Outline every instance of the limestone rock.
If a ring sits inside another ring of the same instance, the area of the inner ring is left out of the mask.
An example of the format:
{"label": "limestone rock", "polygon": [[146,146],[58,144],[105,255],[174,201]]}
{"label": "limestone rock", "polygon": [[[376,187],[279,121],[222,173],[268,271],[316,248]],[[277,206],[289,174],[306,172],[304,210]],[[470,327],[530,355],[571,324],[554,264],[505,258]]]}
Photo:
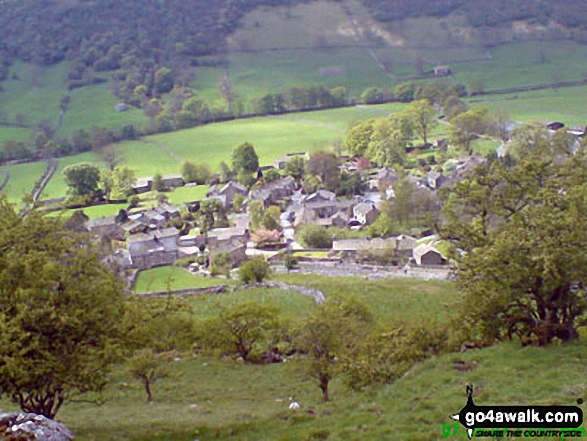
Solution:
{"label": "limestone rock", "polygon": [[20,440],[55,441],[69,441],[74,439],[74,434],[61,423],[49,419],[43,416],[29,413],[20,413],[16,412],[10,413],[6,413],[0,410],[0,439],[5,437],[9,439]]}

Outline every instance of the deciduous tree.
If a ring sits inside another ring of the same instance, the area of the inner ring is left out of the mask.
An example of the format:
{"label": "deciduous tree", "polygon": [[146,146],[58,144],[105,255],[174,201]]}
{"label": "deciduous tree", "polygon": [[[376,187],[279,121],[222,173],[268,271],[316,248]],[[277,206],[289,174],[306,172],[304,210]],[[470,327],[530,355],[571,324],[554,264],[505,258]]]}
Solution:
{"label": "deciduous tree", "polygon": [[106,268],[85,237],[63,229],[60,220],[44,217],[35,212],[20,218],[4,198],[0,198],[0,395],[8,398],[26,412],[33,412],[53,419],[63,403],[78,394],[101,391],[106,386],[108,366],[118,358],[122,335],[120,324],[124,310],[123,285],[110,269]]}
{"label": "deciduous tree", "polygon": [[525,344],[547,345],[557,338],[563,341],[578,338],[577,320],[586,310],[585,285],[587,278],[587,230],[583,227],[587,209],[587,167],[582,154],[555,163],[549,146],[536,146],[528,149],[525,156],[509,167],[498,161],[478,169],[475,175],[456,185],[451,194],[446,193],[445,214],[447,221],[442,235],[463,252],[454,256],[458,259],[457,283],[465,296],[459,323],[472,337],[480,339],[509,338],[517,337]]}
{"label": "deciduous tree", "polygon": [[63,171],[67,185],[70,187],[70,192],[75,196],[85,196],[92,195],[97,191],[100,180],[100,170],[94,165],[87,163],[78,163],[66,167]]}

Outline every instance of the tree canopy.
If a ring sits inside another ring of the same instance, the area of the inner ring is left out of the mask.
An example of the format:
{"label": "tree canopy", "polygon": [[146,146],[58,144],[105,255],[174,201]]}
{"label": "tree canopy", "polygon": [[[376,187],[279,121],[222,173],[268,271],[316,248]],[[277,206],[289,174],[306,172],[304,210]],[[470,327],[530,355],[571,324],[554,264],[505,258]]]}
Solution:
{"label": "tree canopy", "polygon": [[105,384],[108,365],[117,357],[121,339],[120,324],[124,309],[121,282],[100,260],[85,237],[63,229],[58,219],[44,217],[35,212],[20,218],[4,197],[0,197],[0,395],[7,397],[24,411],[36,413],[53,419],[63,403],[76,394],[101,390]]}
{"label": "tree canopy", "polygon": [[242,172],[250,174],[256,172],[259,167],[259,159],[256,153],[253,145],[247,142],[247,143],[242,144],[235,148],[232,153],[232,162],[234,170],[238,173]]}
{"label": "tree canopy", "polygon": [[490,165],[480,167],[474,175],[455,185],[451,192],[445,194],[445,216],[447,221],[442,235],[462,251],[456,257],[458,262],[457,283],[465,295],[459,324],[474,338],[488,340],[517,337],[525,344],[545,345],[556,339],[567,341],[578,337],[577,329],[578,321],[586,308],[585,285],[587,278],[587,232],[583,226],[587,211],[587,165],[582,154],[554,160],[550,144],[527,149],[523,158],[508,166],[505,161],[495,161]]}
{"label": "tree canopy", "polygon": [[84,196],[93,195],[98,188],[100,180],[100,171],[98,167],[88,163],[78,163],[66,167],[63,171],[67,185],[70,187],[70,192],[75,196]]}

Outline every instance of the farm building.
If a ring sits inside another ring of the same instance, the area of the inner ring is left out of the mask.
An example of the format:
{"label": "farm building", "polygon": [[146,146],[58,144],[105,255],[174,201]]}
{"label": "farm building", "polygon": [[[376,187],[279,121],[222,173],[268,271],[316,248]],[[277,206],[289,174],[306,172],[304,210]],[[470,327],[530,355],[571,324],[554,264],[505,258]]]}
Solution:
{"label": "farm building", "polygon": [[443,65],[434,67],[434,75],[437,77],[444,77],[452,75],[452,73],[451,69],[447,66],[441,66]]}
{"label": "farm building", "polygon": [[131,235],[127,240],[127,247],[130,258],[130,263],[133,268],[143,269],[173,264],[177,258],[178,248],[177,242],[179,235],[177,229],[173,228],[167,228],[167,229],[155,231],[150,233],[142,233]]}
{"label": "farm building", "polygon": [[413,257],[417,265],[426,266],[437,266],[446,264],[446,259],[442,255],[435,247],[429,244],[424,244],[416,247],[413,251]]}

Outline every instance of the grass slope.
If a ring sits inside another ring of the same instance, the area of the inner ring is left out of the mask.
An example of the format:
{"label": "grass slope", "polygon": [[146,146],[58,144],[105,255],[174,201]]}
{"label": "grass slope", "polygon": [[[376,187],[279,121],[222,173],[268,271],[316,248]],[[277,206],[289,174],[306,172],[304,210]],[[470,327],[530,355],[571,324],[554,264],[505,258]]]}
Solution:
{"label": "grass slope", "polygon": [[[9,79],[3,83],[3,89],[0,93],[0,109],[9,120],[14,121],[14,117],[18,114],[25,114],[25,123],[32,126],[49,119],[54,125],[58,120],[60,109],[59,105],[61,97],[67,94],[67,63],[62,63],[48,67],[41,67],[18,62],[13,65],[10,71]],[[0,132],[5,129],[0,128]]]}
{"label": "grass slope", "polygon": [[12,141],[25,142],[29,140],[32,133],[30,129],[26,128],[16,127],[0,126],[0,145],[2,145],[7,141]]}
{"label": "grass slope", "polygon": [[[304,440],[308,439],[434,441],[442,438],[441,425],[454,423],[448,417],[462,408],[466,401],[465,386],[470,383],[474,385],[476,405],[556,404],[572,405],[585,394],[584,366],[587,361],[587,342],[580,342],[546,348],[522,348],[516,343],[503,343],[486,349],[443,355],[417,364],[402,378],[392,384],[372,387],[356,393],[346,389],[336,375],[331,385],[332,403],[322,403],[317,385],[307,376],[304,361],[296,357],[286,363],[261,366],[253,366],[205,356],[185,356],[171,364],[171,376],[158,381],[153,388],[154,404],[146,404],[144,391],[122,365],[114,371],[104,396],[106,403],[101,406],[81,403],[65,405],[58,418],[72,429],[80,440],[188,441],[217,439],[230,440]],[[313,277],[309,283],[305,276],[292,274],[275,277],[284,281],[318,287],[328,294],[355,295],[366,301],[381,319],[420,322],[424,320],[446,320],[443,305],[455,299],[454,285],[449,282],[423,282],[411,280],[364,281],[360,279]],[[297,321],[314,307],[313,300],[293,292],[255,289],[216,296],[206,296],[189,299],[195,313],[201,320],[210,317],[218,308],[246,298],[278,305],[285,316]],[[456,361],[469,363],[471,370],[465,372],[455,369]],[[301,409],[293,412],[287,408],[291,401],[300,402]],[[14,409],[13,405],[2,401],[2,409]]]}
{"label": "grass slope", "polygon": [[302,47],[313,48],[320,45],[351,44],[355,43],[350,27],[349,21],[340,3],[329,1],[317,1],[310,3],[297,5],[293,7],[281,7],[261,8],[249,13],[242,19],[239,27],[227,40],[234,50],[259,50],[271,48],[283,48]]}
{"label": "grass slope", "polygon": [[587,125],[585,97],[587,93],[587,86],[560,89],[553,89],[522,93],[480,97],[474,100],[475,104],[494,109],[504,110],[509,113],[510,119],[525,122],[536,120],[547,122],[554,121],[561,121],[568,125],[575,125],[582,126]]}
{"label": "grass slope", "polygon": [[141,126],[149,120],[142,110],[130,107],[127,111],[121,112],[117,112],[114,108],[116,104],[120,102],[110,91],[110,82],[99,84],[76,89],[71,92],[71,100],[67,111],[64,118],[62,126],[58,134],[61,136],[69,136],[75,131],[79,129],[88,129],[94,126],[113,128],[118,128],[128,124],[135,124],[135,126]]}
{"label": "grass slope", "polygon": [[4,193],[10,201],[16,203],[21,201],[24,195],[30,193],[35,183],[41,176],[45,168],[46,163],[40,162],[33,163],[27,163],[0,167],[0,170],[4,170],[10,172],[10,177],[8,183],[1,193]]}

